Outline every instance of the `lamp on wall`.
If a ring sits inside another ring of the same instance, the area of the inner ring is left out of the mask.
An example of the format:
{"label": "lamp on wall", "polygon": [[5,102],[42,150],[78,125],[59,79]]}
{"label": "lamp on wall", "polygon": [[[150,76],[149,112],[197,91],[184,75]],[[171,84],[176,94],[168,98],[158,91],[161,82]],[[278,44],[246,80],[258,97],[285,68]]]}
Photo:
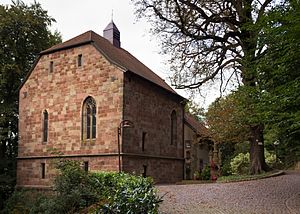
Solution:
{"label": "lamp on wall", "polygon": [[125,128],[133,128],[134,126],[133,122],[129,120],[122,120],[119,125],[117,129],[118,137],[118,154],[119,170],[119,174],[121,171],[121,157],[120,142],[120,137],[122,133],[122,130]]}

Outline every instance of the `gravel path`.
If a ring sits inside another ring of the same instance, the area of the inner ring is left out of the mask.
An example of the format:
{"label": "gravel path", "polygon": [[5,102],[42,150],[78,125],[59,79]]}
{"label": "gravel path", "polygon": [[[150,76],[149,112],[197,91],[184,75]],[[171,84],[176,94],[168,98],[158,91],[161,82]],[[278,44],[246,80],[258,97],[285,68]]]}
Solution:
{"label": "gravel path", "polygon": [[167,214],[199,214],[203,213],[208,214],[212,213],[217,214],[283,214],[287,213],[300,214],[300,173],[292,172],[287,172],[286,174],[281,176],[258,180],[233,183],[225,183],[182,185],[161,185],[157,186],[160,195],[164,195],[164,201],[160,207],[160,212]]}

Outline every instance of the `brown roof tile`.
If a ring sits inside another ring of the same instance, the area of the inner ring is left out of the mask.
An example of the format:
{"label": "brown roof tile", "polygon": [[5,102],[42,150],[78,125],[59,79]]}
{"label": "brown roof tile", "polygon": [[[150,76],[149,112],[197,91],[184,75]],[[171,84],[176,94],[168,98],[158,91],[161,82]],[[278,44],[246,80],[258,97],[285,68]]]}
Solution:
{"label": "brown roof tile", "polygon": [[128,70],[144,78],[176,95],[180,96],[162,79],[136,58],[124,49],[113,46],[110,42],[101,36],[92,31],[88,31],[80,35],[62,43],[54,46],[46,50],[41,52],[42,55],[45,54],[58,51],[60,50],[78,46],[90,43],[94,45],[98,50],[102,54],[110,61],[123,69]]}
{"label": "brown roof tile", "polygon": [[210,134],[208,129],[205,126],[204,122],[199,121],[194,118],[191,114],[187,113],[185,113],[184,118],[186,123],[188,123],[196,133],[204,137],[210,138]]}

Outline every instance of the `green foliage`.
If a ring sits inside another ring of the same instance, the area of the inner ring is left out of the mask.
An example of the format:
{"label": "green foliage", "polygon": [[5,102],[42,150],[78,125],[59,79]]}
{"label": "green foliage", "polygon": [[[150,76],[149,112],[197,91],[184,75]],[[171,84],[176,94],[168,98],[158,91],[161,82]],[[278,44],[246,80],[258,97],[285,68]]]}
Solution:
{"label": "green foliage", "polygon": [[261,45],[268,46],[268,50],[262,58],[260,58],[257,68],[259,72],[258,80],[261,88],[261,98],[260,102],[257,106],[260,110],[261,114],[265,120],[266,126],[266,134],[270,137],[271,143],[277,140],[281,143],[278,147],[278,153],[284,162],[297,162],[300,158],[300,69],[300,39],[299,41],[300,29],[299,25],[300,19],[300,5],[298,0],[289,0],[288,4],[284,4],[269,13],[262,24],[264,33],[261,38],[262,42]]}
{"label": "green foliage", "polygon": [[234,174],[242,175],[243,174],[247,174],[249,173],[250,155],[249,153],[243,154],[245,153],[240,153],[231,160],[230,164],[231,168],[231,172]]}
{"label": "green foliage", "polygon": [[15,184],[15,171],[17,151],[18,129],[18,88],[33,64],[36,57],[39,52],[61,41],[59,33],[51,33],[49,29],[50,25],[54,22],[54,19],[47,15],[47,11],[43,10],[40,4],[34,3],[29,6],[25,5],[22,1],[17,1],[8,6],[0,5],[0,55],[0,210],[4,202],[10,194]]}
{"label": "green foliage", "polygon": [[266,172],[268,173],[263,173],[256,175],[235,175],[223,176],[219,177],[217,182],[223,183],[224,182],[231,182],[246,181],[259,179],[266,178],[272,175],[275,172]]}
{"label": "green foliage", "polygon": [[250,149],[250,147],[249,142],[242,142],[238,143],[224,143],[220,144],[220,150],[222,155],[221,159],[222,157],[221,175],[224,176],[228,176],[232,175],[231,162],[234,157],[241,153],[247,153]]}
{"label": "green foliage", "polygon": [[2,159],[2,161],[0,161],[0,211],[1,209],[3,204],[2,204],[5,200],[9,198],[9,196],[13,193],[14,189],[14,185],[16,182],[16,160],[14,159]]}
{"label": "green foliage", "polygon": [[201,174],[201,180],[210,180],[211,175],[210,172],[210,166],[208,165],[206,165],[202,171]]}
{"label": "green foliage", "polygon": [[[222,169],[222,174],[223,176],[227,176],[231,174],[231,173],[235,175],[242,175],[249,174],[250,156],[250,154],[241,152],[242,153],[239,153],[234,157],[231,159],[229,166],[231,168],[226,170],[228,170],[228,174],[224,173]],[[276,166],[277,163],[275,154],[270,152],[265,149],[264,154],[265,152],[265,156],[266,162],[271,168]],[[225,168],[227,167],[225,162]]]}
{"label": "green foliage", "polygon": [[266,150],[265,151],[265,156],[266,162],[272,169],[275,165],[276,167],[277,159],[276,161],[276,156],[275,154],[270,152]]}
{"label": "green foliage", "polygon": [[[300,42],[299,38],[300,32],[300,7],[299,0],[267,1],[229,1],[222,5],[219,0],[205,1],[133,0],[135,4],[139,18],[144,17],[153,24],[153,33],[159,35],[162,41],[162,52],[170,55],[172,78],[172,83],[179,88],[197,89],[211,81],[220,80],[220,93],[224,91],[229,82],[228,78],[234,82],[241,77],[243,84],[237,83],[238,89],[234,98],[227,97],[219,103],[214,103],[216,107],[211,107],[208,117],[210,126],[215,139],[220,142],[242,142],[250,139],[252,148],[256,146],[257,140],[263,143],[262,134],[264,126],[276,133],[276,140],[280,140],[279,152],[284,156],[285,161],[289,160],[296,161],[300,159],[300,66]],[[263,145],[250,157],[256,161],[251,161],[251,172],[257,173],[268,169],[263,156]],[[248,125],[249,133],[245,132]]]}
{"label": "green foliage", "polygon": [[153,181],[149,178],[144,178],[140,176],[136,176],[123,173],[109,172],[88,173],[83,170],[80,162],[65,160],[56,163],[60,173],[56,178],[54,184],[54,194],[49,194],[43,196],[39,195],[33,200],[26,200],[27,195],[22,192],[16,192],[14,196],[9,199],[4,213],[43,213],[48,214],[55,213],[59,214],[72,213],[134,213],[140,214],[147,213],[153,214],[158,213],[158,208],[161,198],[157,196],[156,190],[153,185]]}
{"label": "green foliage", "polygon": [[231,167],[230,162],[231,161],[227,161],[222,165],[221,170],[221,176],[227,176],[232,175]]}
{"label": "green foliage", "polygon": [[226,142],[237,143],[242,142],[248,139],[249,135],[249,129],[248,125],[245,120],[247,116],[247,112],[242,110],[237,107],[240,105],[240,101],[234,92],[233,93],[225,97],[220,98],[215,101],[210,105],[206,114],[207,123],[212,134],[214,139],[218,142]]}
{"label": "green foliage", "polygon": [[107,195],[107,201],[100,210],[110,213],[135,213],[140,214],[147,213],[151,214],[158,213],[158,205],[162,200],[158,197],[155,188],[154,190],[152,179],[148,178],[144,178],[140,176],[134,176],[123,173],[119,174],[115,173],[95,173],[95,177],[101,184],[101,182],[109,188],[105,192]]}
{"label": "green foliage", "polygon": [[230,163],[231,159],[234,155],[235,151],[235,145],[239,145],[238,144],[234,144],[230,142],[226,142],[219,144],[219,149],[221,153],[222,166],[221,167],[221,175],[223,176],[227,176],[232,174],[231,172]]}
{"label": "green foliage", "polygon": [[45,200],[46,196],[40,192],[39,191],[31,190],[16,190],[6,202],[5,207],[4,209],[0,211],[1,214],[24,213],[39,213],[34,211],[36,211],[36,206],[37,206]]}
{"label": "green foliage", "polygon": [[249,152],[250,148],[250,143],[247,141],[243,142],[241,142],[234,145],[234,155],[232,156],[235,156],[239,154],[240,153],[245,153]]}
{"label": "green foliage", "polygon": [[98,189],[95,189],[93,185],[94,183],[92,178],[90,174],[86,173],[82,168],[79,162],[67,160],[63,160],[56,163],[57,168],[61,173],[55,178],[54,185],[54,191],[56,191],[56,196],[48,200],[47,203],[43,203],[40,208],[46,212],[65,213],[72,213],[84,208],[85,207],[97,202],[100,198],[98,193]]}
{"label": "green foliage", "polygon": [[235,149],[235,145],[237,145],[229,142],[223,142],[225,143],[220,143],[219,145],[219,149],[221,153],[221,159],[223,163],[226,162],[230,161],[233,155],[234,155]]}

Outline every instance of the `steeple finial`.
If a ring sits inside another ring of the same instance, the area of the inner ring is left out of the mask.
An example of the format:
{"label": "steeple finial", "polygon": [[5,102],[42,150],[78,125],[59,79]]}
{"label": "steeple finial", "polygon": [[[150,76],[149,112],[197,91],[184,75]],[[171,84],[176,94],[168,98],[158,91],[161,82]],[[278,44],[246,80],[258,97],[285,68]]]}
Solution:
{"label": "steeple finial", "polygon": [[113,22],[113,10],[112,8],[111,18],[111,22]]}

